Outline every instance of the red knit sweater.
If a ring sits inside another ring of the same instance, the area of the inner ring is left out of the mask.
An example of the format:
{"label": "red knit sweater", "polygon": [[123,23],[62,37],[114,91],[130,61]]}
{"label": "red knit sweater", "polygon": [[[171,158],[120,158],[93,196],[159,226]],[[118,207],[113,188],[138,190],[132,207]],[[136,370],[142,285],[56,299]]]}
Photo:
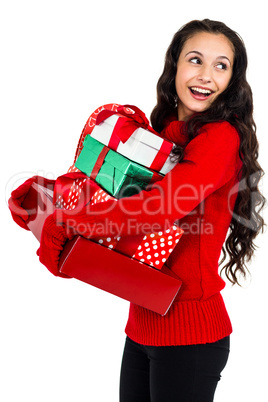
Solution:
{"label": "red knit sweater", "polygon": [[[238,172],[242,165],[239,155],[239,136],[235,128],[226,122],[205,124],[198,136],[191,140],[185,148],[183,161],[179,163],[164,178],[161,182],[155,183],[150,191],[143,191],[137,195],[119,200],[94,205],[89,211],[82,210],[76,215],[77,229],[83,228],[82,236],[111,235],[129,235],[139,233],[149,233],[158,231],[177,220],[184,232],[183,236],[166,262],[167,266],[174,271],[182,281],[183,285],[168,313],[163,316],[130,303],[129,318],[126,327],[126,334],[133,340],[142,344],[159,346],[170,345],[182,345],[213,342],[226,336],[233,331],[220,291],[226,286],[218,273],[218,262],[230,223],[238,189]],[[176,129],[168,130],[164,133],[174,142],[181,142],[179,129],[183,122],[177,122]],[[63,220],[67,221],[68,213]],[[100,227],[104,228],[100,234]]]}

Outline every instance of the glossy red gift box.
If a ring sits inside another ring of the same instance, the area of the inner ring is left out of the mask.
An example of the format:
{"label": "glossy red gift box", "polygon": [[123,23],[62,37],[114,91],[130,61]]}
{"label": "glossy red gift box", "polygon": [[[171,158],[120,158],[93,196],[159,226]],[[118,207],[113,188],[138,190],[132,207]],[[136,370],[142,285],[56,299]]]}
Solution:
{"label": "glossy red gift box", "polygon": [[[162,315],[166,314],[177,294],[182,284],[180,279],[169,269],[164,265],[160,271],[143,263],[85,238],[78,236],[72,240],[67,242],[60,259],[59,268],[60,272],[115,295],[136,304],[156,312]],[[23,206],[32,212],[28,226],[39,241],[43,224],[47,216],[53,212],[54,208],[51,194],[51,190],[34,183],[25,200]]]}
{"label": "glossy red gift box", "polygon": [[178,278],[171,270],[164,266],[161,271],[147,265],[134,259],[132,259],[115,251],[93,242],[82,237],[78,236],[67,244],[62,254],[60,262],[60,272],[72,277],[80,280],[136,304],[156,312],[162,315],[166,314],[181,286],[181,282]]}

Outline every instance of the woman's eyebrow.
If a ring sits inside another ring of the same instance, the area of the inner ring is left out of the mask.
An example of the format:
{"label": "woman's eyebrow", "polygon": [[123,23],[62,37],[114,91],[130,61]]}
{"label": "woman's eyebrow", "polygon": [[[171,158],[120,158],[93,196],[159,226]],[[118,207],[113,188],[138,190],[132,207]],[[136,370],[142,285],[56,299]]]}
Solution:
{"label": "woman's eyebrow", "polygon": [[201,52],[193,50],[194,51],[189,51],[185,56],[185,57],[191,53],[195,53],[203,57],[203,54]]}

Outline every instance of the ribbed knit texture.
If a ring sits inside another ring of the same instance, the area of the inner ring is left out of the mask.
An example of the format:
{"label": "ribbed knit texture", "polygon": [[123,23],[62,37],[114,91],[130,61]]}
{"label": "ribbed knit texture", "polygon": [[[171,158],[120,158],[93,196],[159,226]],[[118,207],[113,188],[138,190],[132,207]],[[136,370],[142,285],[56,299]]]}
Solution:
{"label": "ribbed knit texture", "polygon": [[219,293],[214,296],[204,301],[189,301],[177,302],[172,305],[167,315],[163,316],[130,303],[129,318],[126,327],[126,334],[134,341],[145,345],[162,346],[185,345],[214,342],[228,335],[232,332],[232,326],[221,295]]}

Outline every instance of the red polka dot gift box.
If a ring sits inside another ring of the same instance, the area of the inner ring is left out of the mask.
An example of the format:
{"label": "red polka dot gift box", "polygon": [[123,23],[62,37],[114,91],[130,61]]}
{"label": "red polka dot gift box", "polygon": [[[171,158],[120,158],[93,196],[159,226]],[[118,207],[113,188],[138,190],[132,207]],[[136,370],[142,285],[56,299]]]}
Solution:
{"label": "red polka dot gift box", "polygon": [[133,257],[134,258],[140,261],[148,264],[160,270],[179,241],[184,231],[175,225],[174,225],[163,232],[153,233],[144,236],[144,237]]}

